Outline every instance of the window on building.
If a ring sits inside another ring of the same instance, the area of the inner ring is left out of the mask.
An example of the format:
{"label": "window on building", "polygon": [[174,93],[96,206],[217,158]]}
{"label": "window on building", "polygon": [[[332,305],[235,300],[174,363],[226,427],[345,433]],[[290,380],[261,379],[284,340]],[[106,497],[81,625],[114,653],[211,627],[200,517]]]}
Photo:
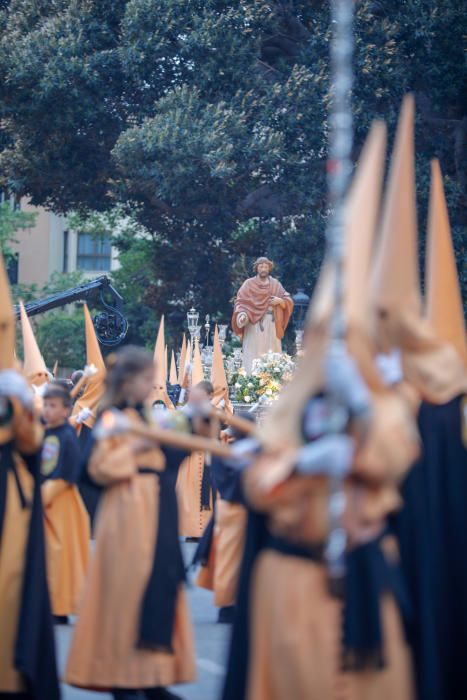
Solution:
{"label": "window on building", "polygon": [[111,240],[108,238],[98,238],[86,233],[79,233],[78,238],[77,268],[86,271],[108,271],[111,267]]}
{"label": "window on building", "polygon": [[62,268],[63,273],[67,273],[69,270],[69,231],[65,230],[63,234],[63,270]]}
{"label": "window on building", "polygon": [[7,274],[9,279],[10,284],[17,284],[18,282],[19,255],[14,255],[16,256],[10,258],[8,262],[7,270]]}

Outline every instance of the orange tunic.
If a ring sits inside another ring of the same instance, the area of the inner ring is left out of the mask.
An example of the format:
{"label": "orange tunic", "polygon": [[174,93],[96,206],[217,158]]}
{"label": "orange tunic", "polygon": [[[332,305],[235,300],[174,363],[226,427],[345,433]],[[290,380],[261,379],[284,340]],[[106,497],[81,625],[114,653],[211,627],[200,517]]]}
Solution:
{"label": "orange tunic", "polygon": [[[25,557],[31,511],[30,508],[22,508],[17,486],[14,475],[9,472],[7,484],[6,506],[0,545],[0,618],[1,622],[0,645],[0,692],[19,692],[25,690],[21,675],[15,670],[14,655],[18,624]],[[33,479],[22,461],[18,460],[16,465],[23,492],[30,503],[33,490]]]}
{"label": "orange tunic", "polygon": [[177,481],[177,494],[179,509],[179,534],[184,537],[197,538],[201,537],[212,515],[212,498],[210,495],[210,505],[209,509],[203,509],[201,503],[201,493],[204,467],[205,463],[205,454],[201,452],[194,452],[181,463]]}
{"label": "orange tunic", "polygon": [[[85,589],[65,674],[65,682],[76,686],[93,689],[104,690],[112,687],[145,688],[192,681],[195,677],[195,665],[191,623],[184,590],[179,591],[172,643],[173,653],[137,648],[139,620],[143,597],[153,564],[159,508],[159,483],[154,474],[137,473],[136,458],[132,450],[133,438],[126,435],[101,441],[94,450],[89,467],[92,479],[106,487],[100,506],[96,528],[96,546]],[[153,450],[137,455],[138,465],[160,470],[164,468],[164,460],[161,451]]]}
{"label": "orange tunic", "polygon": [[235,604],[241,563],[245,539],[247,512],[243,505],[218,498],[216,502],[216,507],[214,533],[208,562],[206,566],[202,566],[196,580],[196,584],[200,587],[214,591],[214,602],[217,607],[227,607]]}
{"label": "orange tunic", "polygon": [[316,563],[271,551],[264,551],[256,563],[252,588],[251,651],[247,696],[248,700],[349,700],[409,700],[414,697],[409,651],[405,641],[397,609],[391,596],[385,597],[381,604],[381,619],[383,631],[386,666],[383,670],[365,670],[360,672],[344,673],[340,671],[340,638],[342,626],[342,604],[328,594],[325,567]]}
{"label": "orange tunic", "polygon": [[90,538],[90,521],[77,487],[59,479],[46,482],[42,487],[42,493],[44,506],[48,580],[53,614],[63,616],[76,613],[77,607],[83,588],[89,560]]}
{"label": "orange tunic", "polygon": [[[0,692],[20,692],[25,690],[23,678],[15,669],[14,656],[18,627],[26,550],[31,513],[30,507],[22,507],[17,484],[13,472],[8,472],[7,477],[7,487],[0,547]],[[15,439],[14,446],[26,454],[31,454],[38,450],[42,437],[42,431],[36,421],[32,422],[21,407],[12,399],[15,411],[15,416],[7,435],[6,430],[2,428],[0,439],[3,444],[11,439]],[[25,498],[31,504],[34,485],[33,478],[18,453],[14,451],[14,460],[19,481]]]}

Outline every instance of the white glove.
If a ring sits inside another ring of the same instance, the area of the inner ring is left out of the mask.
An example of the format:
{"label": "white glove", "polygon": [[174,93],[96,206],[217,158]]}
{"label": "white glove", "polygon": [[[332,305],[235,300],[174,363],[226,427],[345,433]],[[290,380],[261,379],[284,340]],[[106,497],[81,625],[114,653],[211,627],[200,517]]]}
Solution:
{"label": "white glove", "polygon": [[307,444],[299,450],[296,468],[298,472],[309,475],[319,475],[323,474],[337,478],[344,478],[350,470],[352,465],[355,449],[355,441],[346,434],[331,434],[323,437],[314,442]]}
{"label": "white glove", "polygon": [[33,392],[24,377],[14,370],[9,369],[0,371],[0,395],[6,397],[12,397],[17,398],[24,407],[30,410],[33,405]]}
{"label": "white glove", "polygon": [[76,417],[76,424],[81,424],[91,416],[93,415],[93,414],[92,410],[88,407],[83,407],[79,412]]}
{"label": "white glove", "polygon": [[403,378],[403,371],[400,350],[395,349],[389,354],[381,354],[376,357],[376,365],[378,372],[386,386],[390,386],[401,382]]}
{"label": "white glove", "polygon": [[339,401],[340,401],[354,413],[359,414],[367,412],[370,406],[370,395],[367,387],[352,356],[347,351],[344,344],[333,344],[325,359],[325,389]]}
{"label": "white glove", "polygon": [[230,467],[232,467],[237,471],[242,472],[253,464],[255,458],[261,449],[261,444],[254,438],[247,438],[240,440],[231,445],[232,456],[224,462]]}

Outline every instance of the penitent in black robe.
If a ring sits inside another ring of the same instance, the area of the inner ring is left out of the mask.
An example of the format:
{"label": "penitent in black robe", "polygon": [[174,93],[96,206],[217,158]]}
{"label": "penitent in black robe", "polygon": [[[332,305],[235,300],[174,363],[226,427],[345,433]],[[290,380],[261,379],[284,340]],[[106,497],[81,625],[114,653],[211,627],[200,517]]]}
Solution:
{"label": "penitent in black robe", "polygon": [[414,654],[418,699],[423,700],[451,700],[455,698],[467,698],[467,455],[465,440],[467,396],[460,396],[443,405],[422,404],[419,414],[419,427],[422,440],[422,455],[410,472],[403,486],[404,507],[392,521],[399,541],[402,564],[412,601],[414,621],[410,639]]}

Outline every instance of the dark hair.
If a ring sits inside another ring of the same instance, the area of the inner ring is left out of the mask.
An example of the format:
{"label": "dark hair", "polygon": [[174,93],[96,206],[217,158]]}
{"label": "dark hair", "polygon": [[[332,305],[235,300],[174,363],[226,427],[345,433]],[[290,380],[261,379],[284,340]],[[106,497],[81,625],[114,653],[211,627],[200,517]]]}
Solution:
{"label": "dark hair", "polygon": [[73,383],[69,379],[63,378],[54,378],[49,383],[50,385],[55,386],[59,386],[64,387],[67,391],[71,391],[73,387]]}
{"label": "dark hair", "polygon": [[113,406],[119,406],[125,402],[125,397],[122,392],[123,385],[134,376],[153,366],[154,362],[152,355],[146,350],[140,347],[128,345],[107,357],[107,363],[106,390],[100,406],[100,412]]}
{"label": "dark hair", "polygon": [[202,380],[202,381],[195,385],[195,387],[205,391],[209,396],[212,396],[214,392],[214,387],[212,383],[208,380]]}
{"label": "dark hair", "polygon": [[71,381],[73,385],[76,385],[80,379],[81,379],[84,374],[84,371],[82,370],[76,370],[72,373],[71,377]]}
{"label": "dark hair", "polygon": [[72,406],[72,398],[68,389],[66,385],[61,382],[55,381],[48,384],[43,396],[44,401],[48,399],[59,398],[62,402],[64,407],[69,408]]}
{"label": "dark hair", "polygon": [[[244,431],[237,427],[230,426],[227,430],[228,435],[235,441],[239,440],[247,436]],[[252,424],[256,423],[256,417],[251,413],[244,411],[242,411],[235,414],[240,418],[252,423]]]}

